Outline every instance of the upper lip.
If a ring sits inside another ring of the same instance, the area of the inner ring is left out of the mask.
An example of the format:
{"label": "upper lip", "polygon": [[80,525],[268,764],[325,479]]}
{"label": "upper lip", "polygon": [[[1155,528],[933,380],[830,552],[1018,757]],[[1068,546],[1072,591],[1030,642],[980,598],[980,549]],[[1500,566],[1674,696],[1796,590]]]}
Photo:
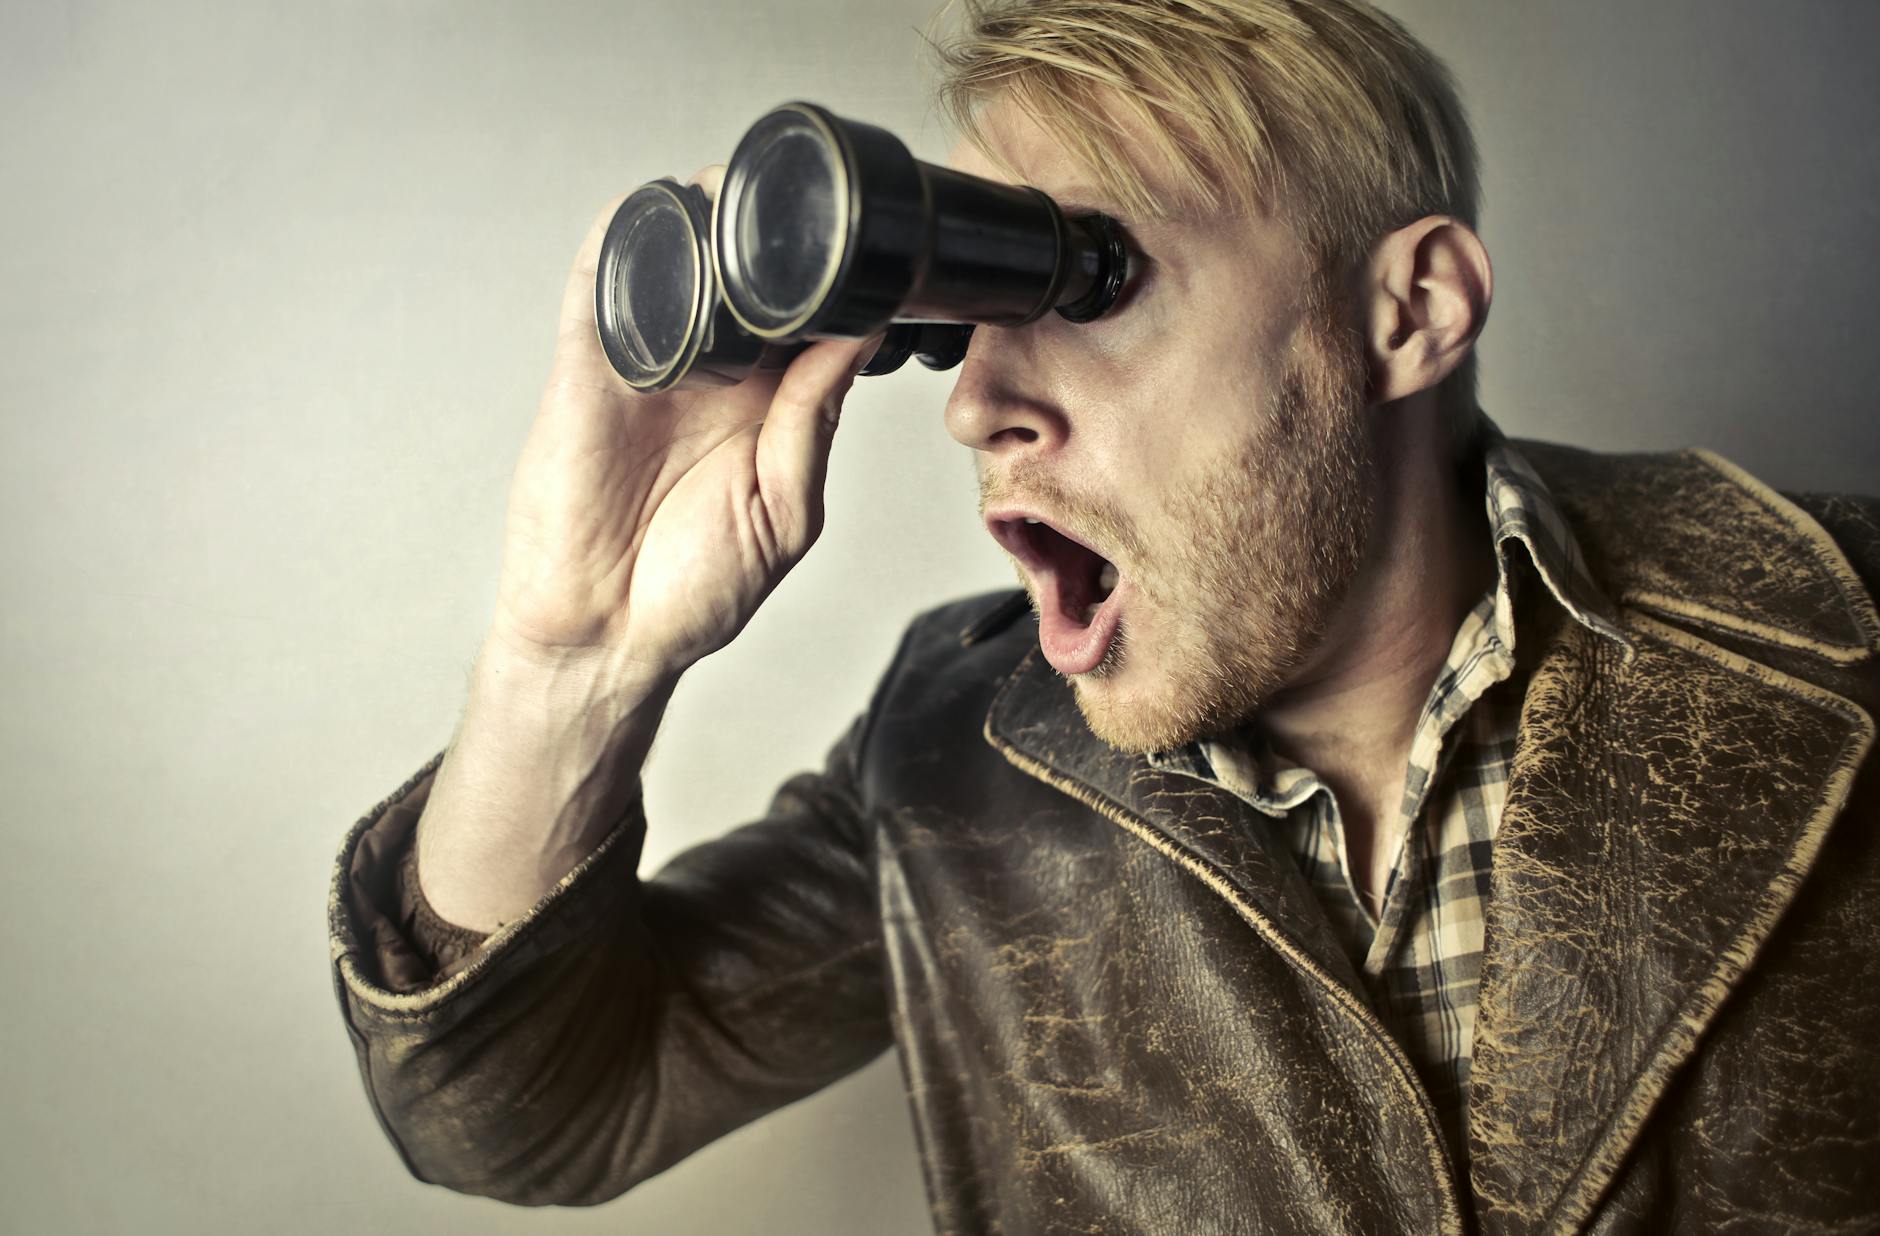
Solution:
{"label": "upper lip", "polygon": [[1110,555],[1079,534],[1070,530],[1062,521],[1039,509],[1010,505],[987,510],[984,518],[990,533],[999,544],[1028,570],[1034,571],[1048,564],[1024,531],[1028,519],[1047,526],[1062,537],[1083,547],[1106,561],[1115,561]]}

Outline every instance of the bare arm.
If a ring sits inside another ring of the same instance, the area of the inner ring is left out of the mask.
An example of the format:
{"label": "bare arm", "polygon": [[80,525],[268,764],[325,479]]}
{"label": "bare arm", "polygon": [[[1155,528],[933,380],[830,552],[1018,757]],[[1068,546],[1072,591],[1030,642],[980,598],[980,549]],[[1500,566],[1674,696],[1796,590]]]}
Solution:
{"label": "bare arm", "polygon": [[462,725],[441,766],[418,830],[419,877],[430,906],[445,920],[486,933],[522,916],[607,835],[637,791],[639,775],[674,682],[609,676],[578,660],[532,658],[491,637],[477,659]]}

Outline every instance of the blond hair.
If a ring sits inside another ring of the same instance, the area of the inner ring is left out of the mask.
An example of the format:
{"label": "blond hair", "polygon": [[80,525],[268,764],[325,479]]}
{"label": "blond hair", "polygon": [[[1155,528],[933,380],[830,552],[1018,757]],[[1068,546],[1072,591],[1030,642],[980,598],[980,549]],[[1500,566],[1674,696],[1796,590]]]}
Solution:
{"label": "blond hair", "polygon": [[[1005,165],[977,124],[981,106],[997,95],[1009,96],[1083,163],[1124,214],[1156,215],[1184,208],[1250,214],[1272,209],[1294,226],[1318,270],[1321,294],[1329,294],[1386,234],[1427,215],[1448,215],[1475,228],[1479,194],[1475,147],[1452,77],[1444,65],[1393,19],[1361,0],[964,0],[964,29],[936,47],[942,66],[939,99],[964,136],[997,164]],[[1175,200],[1156,194],[1130,138],[1110,114],[1118,106],[1148,138],[1151,153],[1175,172]],[[1438,387],[1438,398],[1459,426],[1474,418],[1474,352]]]}

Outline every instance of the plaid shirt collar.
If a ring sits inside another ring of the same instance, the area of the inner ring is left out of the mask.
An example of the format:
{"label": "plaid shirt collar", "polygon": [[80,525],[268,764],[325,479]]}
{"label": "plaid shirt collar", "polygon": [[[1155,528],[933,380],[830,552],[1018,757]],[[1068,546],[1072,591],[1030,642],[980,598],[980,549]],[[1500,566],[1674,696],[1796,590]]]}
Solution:
{"label": "plaid shirt collar", "polygon": [[[1590,574],[1583,554],[1552,493],[1522,454],[1484,412],[1477,415],[1484,473],[1484,502],[1497,564],[1492,621],[1493,632],[1511,657],[1515,646],[1515,598],[1523,572],[1513,547],[1519,545],[1551,596],[1575,622],[1616,643],[1629,662],[1635,647],[1619,625],[1615,607]],[[1261,758],[1258,752],[1201,739],[1178,748],[1147,755],[1151,766],[1218,781],[1217,764],[1228,760],[1240,766],[1229,772],[1229,780],[1259,787],[1247,800],[1268,814],[1282,816],[1314,793],[1320,782],[1300,767],[1271,769],[1258,776],[1242,761]]]}
{"label": "plaid shirt collar", "polygon": [[1510,559],[1512,541],[1525,547],[1530,561],[1551,595],[1575,621],[1619,645],[1628,662],[1636,650],[1618,624],[1615,607],[1589,573],[1584,556],[1554,497],[1530,464],[1484,413],[1480,417],[1485,473],[1485,501],[1498,567],[1495,613],[1496,631],[1510,651],[1514,649],[1512,582],[1517,573]]}

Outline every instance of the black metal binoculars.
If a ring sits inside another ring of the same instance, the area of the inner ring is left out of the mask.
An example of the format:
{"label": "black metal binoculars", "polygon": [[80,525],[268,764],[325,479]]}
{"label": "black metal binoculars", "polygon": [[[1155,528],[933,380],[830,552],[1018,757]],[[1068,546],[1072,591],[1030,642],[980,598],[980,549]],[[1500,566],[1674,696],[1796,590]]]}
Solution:
{"label": "black metal binoculars", "polygon": [[1010,186],[916,160],[899,140],[881,128],[840,118],[813,104],[797,102],[774,109],[745,133],[732,156],[715,204],[702,189],[662,178],[643,185],[625,199],[606,230],[597,266],[595,309],[600,341],[613,367],[635,390],[734,385],[759,368],[779,368],[816,338],[861,338],[887,328],[884,340],[862,374],[892,373],[912,355],[931,369],[947,369],[963,360],[974,324],[1022,325],[1052,310],[1075,323],[1096,319],[1113,305],[1126,282],[1128,262],[1121,229],[1102,213],[1068,217],[1050,197],[1036,188]]}

